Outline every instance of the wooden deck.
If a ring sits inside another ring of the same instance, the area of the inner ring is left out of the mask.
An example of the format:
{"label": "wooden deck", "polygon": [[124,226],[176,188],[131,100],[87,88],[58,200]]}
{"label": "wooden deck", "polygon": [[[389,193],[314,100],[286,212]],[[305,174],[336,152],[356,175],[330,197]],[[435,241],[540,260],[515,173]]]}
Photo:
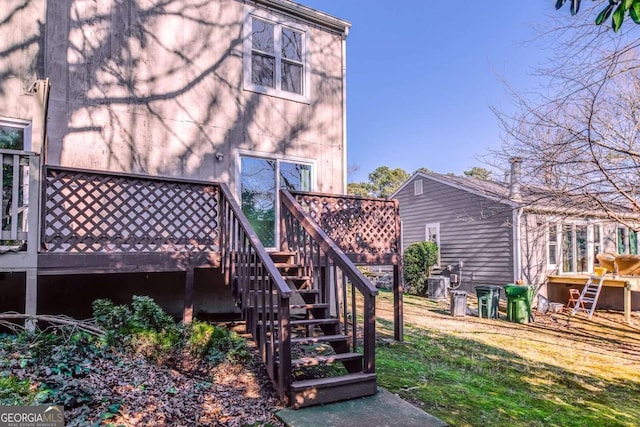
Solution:
{"label": "wooden deck", "polygon": [[[603,286],[606,288],[621,288],[624,292],[624,314],[626,323],[630,323],[631,319],[632,303],[632,292],[640,292],[640,276],[618,276],[608,275],[603,282]],[[555,275],[547,277],[547,284],[575,285],[584,286],[589,278],[589,275]]]}

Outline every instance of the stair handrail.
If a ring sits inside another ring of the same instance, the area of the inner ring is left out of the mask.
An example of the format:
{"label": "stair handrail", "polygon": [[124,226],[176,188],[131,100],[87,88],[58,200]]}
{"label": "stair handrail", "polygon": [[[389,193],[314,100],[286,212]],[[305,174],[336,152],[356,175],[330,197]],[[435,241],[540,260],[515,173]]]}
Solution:
{"label": "stair handrail", "polygon": [[281,204],[287,211],[304,229],[308,234],[320,247],[336,266],[340,268],[351,283],[363,296],[364,313],[363,334],[364,372],[375,372],[375,298],[378,294],[378,290],[356,267],[342,250],[317,223],[310,216],[302,207],[289,191],[281,188],[280,193]]}
{"label": "stair handrail", "polygon": [[313,238],[319,242],[321,249],[328,254],[338,266],[349,273],[349,278],[352,282],[362,293],[366,293],[371,296],[378,296],[378,289],[358,270],[348,257],[342,250],[329,236],[305,211],[288,190],[281,190],[281,202]]}
{"label": "stair handrail", "polygon": [[[228,204],[230,208],[249,238],[252,246],[261,262],[263,263],[272,279],[277,286],[279,293],[286,297],[291,297],[291,290],[283,279],[273,261],[248,220],[244,214],[240,206],[231,193],[227,185],[223,183],[218,183],[224,199]],[[221,245],[221,253],[224,254],[227,248]]]}
{"label": "stair handrail", "polygon": [[[222,260],[221,264],[227,280],[233,280],[233,252],[239,242],[232,240],[238,238],[238,233],[242,233],[249,242],[251,249],[274,285],[277,294],[278,304],[278,317],[275,321],[272,316],[266,317],[252,316],[247,319],[247,329],[259,345],[263,361],[282,401],[286,402],[291,381],[291,345],[289,300],[291,295],[291,290],[286,283],[236,200],[225,183],[219,183],[220,195],[220,222],[221,234],[220,249]],[[273,327],[277,323],[278,327],[277,344],[273,333],[268,339],[266,335],[267,325]],[[263,309],[266,299],[266,291],[261,296],[263,303]],[[230,215],[234,217],[237,223],[228,223],[232,219]],[[262,322],[262,328],[257,328],[258,322]],[[271,296],[268,303],[272,305]]]}

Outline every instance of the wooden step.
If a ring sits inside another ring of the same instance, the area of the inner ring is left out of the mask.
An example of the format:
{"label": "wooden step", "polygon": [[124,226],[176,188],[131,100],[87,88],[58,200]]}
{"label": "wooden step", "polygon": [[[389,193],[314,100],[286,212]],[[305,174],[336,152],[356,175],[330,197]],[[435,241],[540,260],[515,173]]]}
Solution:
{"label": "wooden step", "polygon": [[289,390],[290,405],[295,408],[328,403],[362,397],[372,395],[377,392],[376,373],[365,373],[359,372],[342,376],[299,381],[295,381],[291,383]]}
{"label": "wooden step", "polygon": [[315,366],[347,361],[362,360],[364,355],[357,353],[347,352],[349,353],[341,353],[329,355],[308,356],[295,359],[291,360],[292,367],[300,367]]}
{"label": "wooden step", "polygon": [[291,320],[290,322],[291,326],[306,326],[327,325],[334,325],[339,324],[339,320],[331,318],[320,318],[318,319],[311,319]]}
{"label": "wooden step", "polygon": [[296,254],[295,252],[287,251],[271,251],[273,252],[269,252],[269,254],[274,263],[284,263],[291,262],[293,258]]}
{"label": "wooden step", "polygon": [[336,342],[347,342],[350,340],[349,336],[341,334],[337,334],[333,335],[328,335],[305,337],[291,337],[291,345],[298,344],[302,345],[315,344]]}

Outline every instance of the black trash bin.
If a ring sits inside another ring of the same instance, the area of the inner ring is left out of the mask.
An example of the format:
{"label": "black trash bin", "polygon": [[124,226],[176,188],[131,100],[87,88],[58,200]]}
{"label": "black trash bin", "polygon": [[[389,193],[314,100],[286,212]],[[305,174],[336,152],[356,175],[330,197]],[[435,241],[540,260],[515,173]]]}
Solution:
{"label": "black trash bin", "polygon": [[451,315],[455,317],[463,317],[466,315],[467,305],[467,292],[460,290],[450,290],[450,301]]}
{"label": "black trash bin", "polygon": [[498,310],[501,286],[482,285],[484,286],[476,286],[475,288],[478,300],[478,317],[485,318],[491,318],[498,319]]}

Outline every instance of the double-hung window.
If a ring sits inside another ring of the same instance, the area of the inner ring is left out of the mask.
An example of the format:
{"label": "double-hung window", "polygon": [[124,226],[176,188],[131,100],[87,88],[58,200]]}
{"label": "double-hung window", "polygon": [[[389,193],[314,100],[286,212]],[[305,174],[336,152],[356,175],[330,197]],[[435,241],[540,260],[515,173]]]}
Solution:
{"label": "double-hung window", "polygon": [[308,35],[305,29],[296,24],[282,21],[263,11],[252,10],[248,14],[245,22],[244,43],[244,87],[248,90],[304,102],[308,102],[309,88],[309,74]]}

